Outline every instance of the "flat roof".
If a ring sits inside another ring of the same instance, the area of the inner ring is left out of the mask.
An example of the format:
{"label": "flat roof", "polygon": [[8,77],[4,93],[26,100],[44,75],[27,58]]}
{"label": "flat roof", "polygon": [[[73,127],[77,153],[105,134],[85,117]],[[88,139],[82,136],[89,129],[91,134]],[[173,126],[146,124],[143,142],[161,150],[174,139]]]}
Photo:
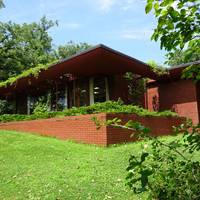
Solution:
{"label": "flat roof", "polygon": [[200,60],[197,61],[185,63],[178,65],[173,66],[170,68],[168,70],[169,73],[161,76],[156,79],[152,80],[148,82],[149,85],[153,84],[157,82],[165,82],[171,80],[176,80],[181,78],[183,70],[188,67],[191,66],[200,65]]}

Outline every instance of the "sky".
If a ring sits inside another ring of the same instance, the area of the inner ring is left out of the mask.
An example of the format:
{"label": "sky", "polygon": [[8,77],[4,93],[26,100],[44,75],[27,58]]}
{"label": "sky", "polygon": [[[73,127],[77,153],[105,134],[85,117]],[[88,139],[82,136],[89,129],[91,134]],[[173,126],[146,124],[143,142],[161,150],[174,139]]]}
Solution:
{"label": "sky", "polygon": [[6,22],[10,20],[16,23],[23,23],[38,22],[42,16],[46,15],[47,19],[58,20],[58,27],[53,27],[49,32],[53,39],[53,44],[56,46],[65,44],[69,41],[80,42],[86,42],[93,45],[99,44],[101,43],[131,56],[145,62],[150,60],[154,60],[158,63],[162,64],[164,61],[166,52],[160,49],[160,44],[150,40],[150,37],[156,25],[155,17],[151,14],[145,15],[145,0],[19,0],[3,0],[6,7],[0,11],[0,21]]}

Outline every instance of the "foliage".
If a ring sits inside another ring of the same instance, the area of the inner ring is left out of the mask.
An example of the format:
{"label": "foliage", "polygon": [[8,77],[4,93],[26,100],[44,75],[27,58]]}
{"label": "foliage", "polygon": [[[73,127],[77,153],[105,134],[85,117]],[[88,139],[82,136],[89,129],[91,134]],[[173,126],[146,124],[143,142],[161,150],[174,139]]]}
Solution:
{"label": "foliage", "polygon": [[0,87],[7,87],[11,85],[16,84],[18,80],[26,77],[30,77],[32,76],[37,78],[41,71],[46,70],[54,64],[55,64],[55,60],[54,62],[46,64],[47,65],[41,65],[41,64],[36,67],[34,67],[24,71],[20,74],[16,76],[8,78],[6,81],[0,82]]}
{"label": "foliage", "polygon": [[182,139],[178,138],[178,139],[166,142],[159,138],[150,135],[150,130],[139,123],[131,120],[125,124],[121,124],[121,119],[114,118],[116,119],[106,121],[106,125],[127,129],[132,131],[132,136],[136,138],[143,139],[146,143],[148,140],[148,144],[144,144],[142,152],[139,156],[135,153],[130,156],[129,163],[127,170],[128,174],[126,178],[128,186],[137,194],[149,191],[148,199],[171,200],[189,200],[199,200],[200,162],[194,157],[197,152],[199,156],[200,146],[200,125],[193,125],[191,121],[189,121],[185,124],[180,125],[180,127],[176,127],[174,133],[176,134],[181,133],[183,134]]}
{"label": "foliage", "polygon": [[7,113],[12,113],[13,109],[14,109],[14,105],[13,105],[6,100],[0,100],[0,115]]}
{"label": "foliage", "polygon": [[[154,32],[151,39],[156,41],[160,40],[161,44],[161,48],[165,48],[169,53],[167,54],[168,60],[177,60],[179,62],[179,57],[178,60],[176,55],[180,53],[180,49],[187,48],[187,49],[183,54],[183,60],[180,60],[184,62],[190,61],[191,58],[195,60],[199,58],[200,31],[200,0],[161,0],[163,1],[155,0],[147,0],[146,13],[148,13],[152,10],[154,10],[154,14],[157,20],[157,26],[154,30]],[[197,71],[198,75],[196,76],[198,79],[200,71]],[[186,73],[185,77],[188,78]]]}
{"label": "foliage", "polygon": [[156,73],[156,74],[160,76],[168,74],[168,72],[166,68],[156,63],[155,61],[151,60],[152,61],[148,61],[148,65],[150,66],[152,71]]}
{"label": "foliage", "polygon": [[35,114],[29,115],[9,114],[0,115],[0,122],[17,121],[30,120],[44,118],[50,118],[60,116],[74,116],[88,114],[103,113],[101,112],[108,113],[119,113],[136,114],[140,116],[163,116],[170,117],[177,116],[177,114],[173,112],[169,111],[157,112],[152,112],[143,108],[137,106],[129,105],[125,105],[121,102],[107,101],[108,102],[101,103],[97,103],[90,106],[86,106],[80,107],[79,108],[75,107],[61,111],[57,112],[49,112],[51,111],[46,112],[47,107],[45,106],[47,105],[40,104],[34,113]]}
{"label": "foliage", "polygon": [[5,114],[7,109],[6,110],[7,105],[7,101],[5,100],[0,100],[0,114]]}
{"label": "foliage", "polygon": [[124,77],[128,82],[128,92],[131,97],[128,101],[128,102],[133,104],[136,105],[141,105],[141,100],[146,90],[146,78],[142,78],[139,76],[130,72],[127,72],[124,76]]}
{"label": "foliage", "polygon": [[47,96],[43,96],[39,97],[39,98],[35,103],[33,106],[33,115],[38,116],[39,116],[39,117],[44,115],[45,116],[47,115],[48,117],[48,113],[50,109],[50,95],[45,95]]}
{"label": "foliage", "polygon": [[184,70],[182,76],[184,78],[190,79],[194,79],[194,82],[198,82],[200,79],[200,65],[194,65],[190,66],[185,69]]}
{"label": "foliage", "polygon": [[108,113],[125,113],[129,114],[133,113],[138,115],[141,116],[177,116],[177,114],[170,111],[156,112],[152,112],[141,107],[136,106],[132,105],[126,105],[121,102],[107,101],[108,102],[98,103],[94,104],[90,106],[85,106],[77,108],[76,107],[69,109],[63,111],[62,113],[66,116],[77,115],[84,114],[88,114],[103,113],[101,112]]}
{"label": "foliage", "polygon": [[57,51],[57,55],[59,59],[64,59],[71,56],[81,52],[90,48],[91,47],[93,46],[87,43],[75,43],[72,41],[71,41],[69,42],[65,45],[61,45],[59,46]]}
{"label": "foliage", "polygon": [[[14,76],[11,77],[4,81],[0,82],[0,87],[7,87],[7,86],[15,84],[19,79],[27,77],[31,77],[32,76],[37,78],[39,75],[41,71],[46,70],[52,66],[53,65],[57,63],[57,59],[52,60],[52,61],[45,64],[38,64],[38,65],[26,70],[22,70],[24,71],[18,75]],[[76,53],[82,49],[82,50],[88,46],[88,49],[90,45],[89,45],[86,43],[84,43],[76,44],[72,42],[68,44],[70,45],[63,46],[63,48],[65,47],[66,52],[64,53],[63,51],[62,55],[69,56],[74,54],[72,53]],[[75,49],[76,49],[77,52],[71,50],[70,49]],[[58,59],[61,55],[60,53],[60,56],[57,55]],[[68,49],[69,47],[69,50],[66,49]],[[68,51],[68,54],[67,52]]]}
{"label": "foliage", "polygon": [[5,6],[3,0],[0,0],[0,8],[6,7]]}
{"label": "foliage", "polygon": [[6,23],[0,22],[0,60],[1,64],[0,69],[0,80],[5,80],[10,77],[15,76],[27,69],[37,66],[41,64],[44,65],[55,60],[55,55],[54,51],[52,47],[52,38],[49,36],[48,31],[51,27],[55,26],[58,23],[51,20],[47,20],[46,17],[42,17],[39,23],[33,23],[29,24],[25,23],[21,25],[15,23],[9,22]]}
{"label": "foliage", "polygon": [[191,62],[197,61],[200,60],[200,43],[199,46],[194,48],[192,47],[187,48],[186,50],[182,50],[178,49],[176,50],[172,53],[168,53],[167,56],[166,64],[170,65],[173,69],[174,65],[175,67],[180,64]]}
{"label": "foliage", "polygon": [[[59,46],[58,48],[54,48],[52,42],[52,38],[48,32],[54,26],[58,25],[57,21],[48,20],[45,16],[40,19],[38,23],[34,22],[29,24],[25,23],[21,24],[17,24],[10,21],[5,23],[0,22],[0,63],[1,61],[0,70],[0,82],[5,81],[7,82],[0,85],[6,86],[10,83],[14,83],[19,78],[31,75],[38,74],[43,69],[47,69],[50,62],[51,63],[55,63],[58,59],[62,59],[73,55],[84,50],[88,49],[91,45],[84,43],[75,43],[71,41],[64,45]],[[0,0],[0,8],[4,7],[3,1]],[[11,79],[8,82],[7,79]]]}
{"label": "foliage", "polygon": [[155,0],[147,0],[146,13],[149,13],[153,8],[154,14],[157,19],[158,24],[151,38],[156,41],[160,38],[161,44],[161,48],[165,48],[168,51],[172,51],[170,50],[175,49],[178,47],[182,49],[187,43],[187,42],[194,41],[198,40],[200,36],[200,10],[199,8],[200,4],[199,0],[161,0],[163,1]]}

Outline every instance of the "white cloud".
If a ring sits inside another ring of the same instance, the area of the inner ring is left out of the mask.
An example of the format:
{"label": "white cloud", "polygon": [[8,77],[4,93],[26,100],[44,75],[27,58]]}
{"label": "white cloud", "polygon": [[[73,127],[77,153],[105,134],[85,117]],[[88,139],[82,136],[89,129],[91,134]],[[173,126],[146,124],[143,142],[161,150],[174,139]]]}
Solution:
{"label": "white cloud", "polygon": [[146,28],[141,29],[143,28],[139,29],[137,29],[125,30],[121,32],[121,38],[125,39],[138,40],[149,40],[153,32],[154,31]]}
{"label": "white cloud", "polygon": [[133,7],[133,5],[135,2],[135,0],[127,0],[122,4],[121,8],[123,8],[121,9],[125,11],[128,10]]}
{"label": "white cloud", "polygon": [[111,8],[116,2],[115,0],[98,0],[97,3],[97,5],[101,11],[106,12],[108,12]]}
{"label": "white cloud", "polygon": [[70,5],[70,2],[69,1],[57,0],[58,1],[50,0],[39,0],[39,9],[40,15],[44,15],[44,14],[48,16],[49,17],[54,17],[62,10]]}
{"label": "white cloud", "polygon": [[90,7],[91,5],[95,7],[95,9],[96,9],[103,13],[107,13],[112,9],[115,7],[116,8],[119,10],[126,11],[132,9],[130,10],[134,10],[138,8],[138,4],[140,5],[144,5],[142,4],[146,3],[146,0],[87,0],[85,1],[89,3]]}

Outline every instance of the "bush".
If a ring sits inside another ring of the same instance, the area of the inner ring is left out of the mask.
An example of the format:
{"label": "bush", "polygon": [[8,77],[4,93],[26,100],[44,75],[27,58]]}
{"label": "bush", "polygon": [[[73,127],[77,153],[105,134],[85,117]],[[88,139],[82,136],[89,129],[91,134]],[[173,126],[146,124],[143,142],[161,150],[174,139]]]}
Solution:
{"label": "bush", "polygon": [[70,109],[67,109],[63,111],[56,112],[52,112],[48,111],[49,107],[48,104],[42,102],[38,102],[35,107],[32,115],[21,115],[17,114],[7,115],[0,115],[0,121],[4,122],[9,121],[16,121],[27,120],[45,118],[49,118],[57,116],[72,116],[89,114],[102,113],[102,112],[109,113],[119,113],[136,114],[140,116],[167,116],[165,117],[173,116],[177,116],[177,114],[173,112],[169,111],[159,112],[152,112],[140,107],[131,105],[125,105],[121,102],[120,101],[116,102],[112,101],[106,101],[108,102],[101,103],[97,103],[93,105],[89,106],[85,106],[77,108],[78,107],[74,107]]}
{"label": "bush", "polygon": [[48,115],[47,114],[50,110],[50,105],[51,97],[49,93],[46,93],[48,94],[39,97],[35,99],[35,101],[32,106],[33,111],[33,115],[35,115],[39,117],[44,115]]}
{"label": "bush", "polygon": [[13,105],[6,100],[0,100],[0,115],[5,114],[12,113],[12,112],[14,109],[14,105]]}
{"label": "bush", "polygon": [[66,116],[76,115],[85,114],[92,114],[105,112],[106,113],[119,113],[136,114],[140,116],[167,116],[165,117],[172,116],[177,116],[177,114],[173,112],[169,111],[158,112],[154,112],[150,111],[138,106],[132,105],[126,105],[122,103],[124,102],[118,101],[117,102],[111,101],[106,101],[108,102],[98,103],[94,104],[90,106],[86,106],[80,107],[79,108],[75,107],[70,109],[64,110],[63,113]]}
{"label": "bush", "polygon": [[[144,145],[140,156],[132,155],[129,160],[129,165],[127,169],[128,173],[127,178],[127,185],[136,193],[140,193],[145,191],[149,191],[149,199],[164,200],[196,200],[200,199],[199,185],[200,179],[200,163],[195,157],[197,152],[199,157],[200,143],[200,125],[193,125],[190,120],[188,123],[177,128],[175,128],[175,134],[179,133],[183,133],[182,139],[174,140],[170,142],[167,142],[159,138],[154,138],[149,136],[149,134],[143,134],[142,138],[150,140],[150,146]],[[142,133],[144,128],[141,128],[136,131]],[[132,122],[131,128],[135,131],[135,127]],[[125,125],[125,128],[130,128],[130,121],[129,126]]]}
{"label": "bush", "polygon": [[161,200],[199,200],[200,198],[199,186],[200,178],[200,164],[199,159],[195,159],[195,157],[199,157],[200,145],[200,124],[194,126],[191,121],[178,127],[174,127],[174,134],[176,135],[182,132],[182,138],[170,141],[166,141],[160,138],[151,136],[149,128],[145,127],[138,122],[130,120],[126,124],[122,124],[121,120],[117,118],[103,122],[94,117],[93,119],[96,124],[97,128],[99,128],[104,125],[131,130],[133,138],[144,140],[143,148],[141,153],[135,152],[130,156],[129,163],[127,170],[128,173],[126,178],[127,182],[126,184],[137,194],[139,194],[148,191],[148,199]]}
{"label": "bush", "polygon": [[47,104],[41,102],[37,102],[33,111],[33,114],[37,116],[42,116],[40,115],[47,114],[48,113],[49,107]]}

